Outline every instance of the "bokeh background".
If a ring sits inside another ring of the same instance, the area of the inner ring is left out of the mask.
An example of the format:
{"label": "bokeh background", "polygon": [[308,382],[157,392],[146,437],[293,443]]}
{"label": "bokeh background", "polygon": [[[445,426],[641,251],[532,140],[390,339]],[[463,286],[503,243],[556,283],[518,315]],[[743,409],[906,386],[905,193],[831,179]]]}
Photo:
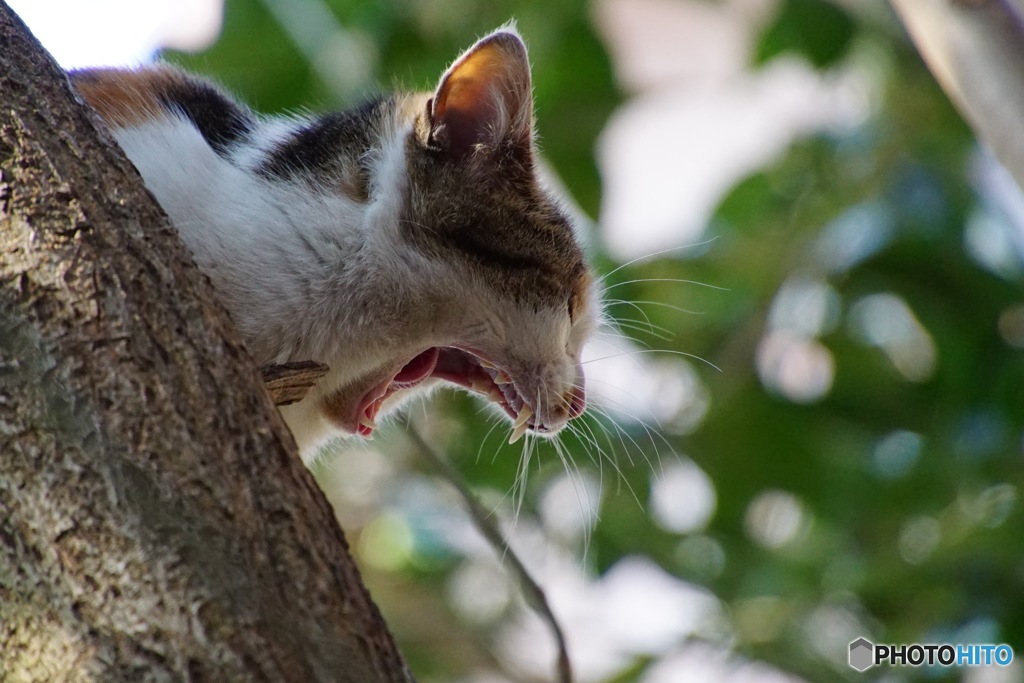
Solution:
{"label": "bokeh background", "polygon": [[315,470],[334,503],[365,578],[420,682],[551,681],[555,648],[543,623],[530,612],[504,558],[475,532],[451,487],[428,465],[406,434],[410,422],[457,467],[509,534],[564,626],[579,680],[586,682],[771,681],[1024,681],[1024,665],[967,669],[889,668],[856,673],[846,665],[848,643],[861,635],[877,643],[1001,643],[1024,649],[1024,518],[1021,500],[1024,416],[1024,199],[1007,174],[978,143],[928,73],[887,4],[870,0],[501,0],[202,0],[19,0],[13,4],[64,66],[149,60],[163,46],[162,57],[214,77],[265,113],[336,108],[392,86],[427,89],[472,40],[514,17],[531,50],[541,146],[554,174],[580,212],[582,235],[605,284],[608,325],[586,351],[591,412],[559,452],[550,444],[505,446],[508,427],[470,397],[443,390],[390,425],[371,443],[338,446]]}

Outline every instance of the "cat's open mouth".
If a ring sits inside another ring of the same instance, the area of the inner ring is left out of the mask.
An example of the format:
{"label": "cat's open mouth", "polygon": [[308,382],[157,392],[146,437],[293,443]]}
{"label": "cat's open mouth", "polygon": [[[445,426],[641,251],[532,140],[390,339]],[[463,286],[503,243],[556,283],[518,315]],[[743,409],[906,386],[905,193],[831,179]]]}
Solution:
{"label": "cat's open mouth", "polygon": [[518,441],[529,428],[539,432],[548,432],[546,425],[536,425],[533,407],[519,393],[511,376],[493,363],[473,353],[452,347],[433,347],[421,353],[403,366],[391,379],[376,386],[364,395],[359,405],[357,414],[359,421],[357,433],[363,436],[370,436],[376,428],[376,417],[387,399],[398,392],[409,389],[431,378],[447,381],[482,395],[503,408],[514,422],[510,443]]}

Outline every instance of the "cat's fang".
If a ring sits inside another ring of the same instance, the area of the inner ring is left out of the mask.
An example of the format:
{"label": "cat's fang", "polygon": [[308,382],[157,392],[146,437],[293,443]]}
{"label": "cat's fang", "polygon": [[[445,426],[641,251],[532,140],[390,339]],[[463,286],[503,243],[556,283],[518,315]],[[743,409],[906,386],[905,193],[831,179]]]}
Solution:
{"label": "cat's fang", "polygon": [[527,424],[529,419],[533,416],[533,412],[531,408],[528,404],[524,404],[521,409],[514,424],[514,431]]}
{"label": "cat's fang", "polygon": [[359,425],[367,430],[372,433],[372,431],[376,429],[377,425],[374,420],[367,415],[363,414],[360,418]]}
{"label": "cat's fang", "polygon": [[533,412],[529,405],[524,403],[513,426],[513,429],[508,442],[509,444],[513,444],[520,440],[529,428],[529,419],[533,416]]}
{"label": "cat's fang", "polygon": [[508,443],[510,444],[514,444],[521,439],[528,429],[528,425],[524,422],[525,423],[519,425],[514,428],[510,436]]}
{"label": "cat's fang", "polygon": [[499,369],[494,373],[493,378],[494,382],[498,384],[509,384],[513,382],[512,378],[508,374],[503,371]]}
{"label": "cat's fang", "polygon": [[382,399],[378,399],[370,403],[359,417],[359,424],[358,433],[362,436],[372,439],[372,434],[377,428],[377,424],[375,418],[381,407],[382,403]]}

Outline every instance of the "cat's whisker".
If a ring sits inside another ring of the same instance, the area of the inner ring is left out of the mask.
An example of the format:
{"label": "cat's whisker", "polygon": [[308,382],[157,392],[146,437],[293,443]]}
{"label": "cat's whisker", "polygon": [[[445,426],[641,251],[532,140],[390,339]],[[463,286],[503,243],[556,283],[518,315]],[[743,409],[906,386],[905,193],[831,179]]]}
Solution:
{"label": "cat's whisker", "polygon": [[586,557],[589,551],[592,530],[592,526],[600,519],[600,491],[598,491],[598,501],[591,501],[586,481],[580,468],[562,443],[556,440],[553,444],[555,452],[561,463],[575,495],[580,516],[583,539],[583,556]]}
{"label": "cat's whisker", "polygon": [[[593,334],[596,336],[603,336],[622,340],[632,342],[636,341],[633,337],[625,332],[620,326],[619,320],[612,322],[604,322]],[[632,319],[626,319],[625,322],[633,322],[639,325],[642,324]]]}
{"label": "cat's whisker", "polygon": [[[665,437],[661,435],[662,426],[657,416],[649,409],[644,409],[650,420],[643,419],[633,411],[628,410],[622,402],[606,397],[604,400],[615,405],[617,410],[628,417],[634,422],[640,425],[647,433],[653,444],[653,435],[658,434],[661,441],[667,448],[671,449],[671,445]],[[598,404],[593,407],[597,412],[605,417],[620,430],[622,429],[611,416],[606,408]],[[626,395],[634,399],[633,405],[639,405],[643,404],[633,392],[625,391]],[[614,386],[610,383],[593,377],[591,381]],[[652,423],[657,429],[653,432],[647,422]],[[634,443],[639,450],[639,445]]]}
{"label": "cat's whisker", "polygon": [[[634,421],[640,423],[645,423],[650,422],[660,429],[662,428],[660,421],[654,413],[648,408],[644,408],[643,412],[647,414],[648,419],[644,419],[640,417],[634,412],[625,409],[625,404],[610,397],[603,397],[602,400],[612,403],[617,407],[621,407],[623,414],[627,415]],[[643,405],[644,401],[635,393],[617,386],[609,381],[594,377],[591,377],[588,381],[605,385],[621,392],[634,401],[634,405]]]}
{"label": "cat's whisker", "polygon": [[[667,331],[661,332],[655,330],[655,326],[651,325],[647,325],[628,319],[620,319],[617,323],[620,328],[630,329],[648,334],[665,342],[671,341],[673,338]],[[665,328],[656,328],[662,330]],[[627,335],[619,335],[625,337]]]}
{"label": "cat's whisker", "polygon": [[[586,482],[578,463],[573,459],[565,444],[557,436],[549,441],[564,470],[576,497],[580,513],[584,538],[584,554],[589,550],[591,528],[588,522],[591,516],[588,512],[588,507],[593,513],[592,517],[596,520],[599,516],[599,510],[593,505],[589,504]],[[561,411],[569,412],[571,405],[571,401],[567,400],[565,396],[551,391],[546,380],[541,380],[541,389],[538,394],[538,405],[541,405],[544,396],[554,397],[556,407]],[[571,431],[575,420],[571,420],[564,426]]]}
{"label": "cat's whisker", "polygon": [[[648,455],[648,451],[644,448],[617,423],[612,423],[616,430],[627,437],[641,455],[651,472],[658,473],[664,475],[663,463],[658,443],[659,442],[670,451],[673,450],[671,445],[661,432],[660,429],[654,429],[643,421],[638,419],[634,418],[635,423],[640,425],[652,447],[653,453],[657,463],[653,462]],[[627,411],[621,411],[628,415]]]}
{"label": "cat's whisker", "polygon": [[528,437],[525,441],[521,450],[520,460],[516,476],[513,485],[513,504],[512,527],[513,529],[517,527],[519,518],[524,505],[528,486],[529,476],[529,469],[534,453],[534,443],[532,437]]}
{"label": "cat's whisker", "polygon": [[[615,458],[608,454],[602,449],[598,449],[599,455],[605,455],[598,458],[598,467],[603,470],[601,463],[607,462],[612,468],[616,475],[616,482],[620,485],[624,484],[629,493],[640,507],[643,507],[639,497],[633,488],[620,465]],[[609,445],[609,450],[614,453],[612,434],[599,419],[596,423],[603,433],[606,441]],[[626,446],[620,435],[619,442],[623,449],[626,450]],[[632,466],[633,463],[632,458],[627,453],[626,456]],[[622,434],[622,430],[617,428],[617,431]]]}
{"label": "cat's whisker", "polygon": [[[599,484],[603,489],[605,472],[604,469],[604,459],[613,457],[605,454],[598,441],[595,433],[586,420],[580,420],[567,426],[576,437],[583,447],[589,460],[597,466],[599,477]],[[594,451],[596,451],[597,455],[595,458]]]}
{"label": "cat's whisker", "polygon": [[685,308],[664,302],[653,300],[631,300],[611,299],[603,301],[605,308],[622,305],[632,305],[638,308],[642,305],[658,306],[670,309],[677,312],[689,315],[695,315],[699,316],[706,315],[706,311],[699,311]]}
{"label": "cat's whisker", "polygon": [[[625,348],[613,341],[608,341],[607,344],[621,353],[585,360],[581,360],[581,366],[585,366],[591,363],[623,357],[628,358],[638,371],[643,372],[648,371],[645,367],[635,355],[641,352],[649,353],[657,350],[648,348],[641,349]],[[637,343],[632,338],[624,334],[619,334],[618,337],[624,342]],[[616,337],[612,335],[613,340]]]}
{"label": "cat's whisker", "polygon": [[659,353],[682,356],[699,361],[717,371],[722,372],[721,368],[710,361],[694,354],[676,350],[666,349],[639,349],[621,353],[583,361],[582,364],[588,364],[635,354],[652,353]]}
{"label": "cat's whisker", "polygon": [[656,282],[668,282],[680,284],[689,284],[726,292],[730,289],[712,284],[694,280],[679,278],[639,278],[615,283],[603,289],[605,293],[622,286],[639,283]]}
{"label": "cat's whisker", "polygon": [[[501,425],[501,421],[494,421],[486,433],[480,444],[477,451],[476,462],[478,465],[482,454],[483,448],[489,438]],[[497,451],[496,450],[492,460],[492,465],[497,456]]]}
{"label": "cat's whisker", "polygon": [[[630,467],[635,467],[636,464],[631,453],[631,449],[626,443],[627,438],[633,448],[642,453],[642,449],[632,436],[612,419],[610,414],[606,409],[600,408],[595,408],[595,413],[605,419],[595,421],[598,427],[604,435],[606,440],[609,444],[611,453],[617,452],[611,445],[613,436],[618,439],[618,444],[621,452],[628,462]],[[616,471],[622,474],[616,463],[609,456],[609,461],[616,465]],[[605,422],[612,426],[611,430],[606,426]]]}
{"label": "cat's whisker", "polygon": [[715,236],[699,242],[691,243],[668,248],[640,256],[618,266],[606,274],[601,277],[602,282],[609,277],[619,271],[631,265],[666,254],[682,250],[705,246],[710,244],[717,240],[719,236]]}
{"label": "cat's whisker", "polygon": [[529,472],[529,466],[534,457],[539,440],[533,432],[528,431],[530,418],[536,415],[545,415],[545,407],[543,397],[548,394],[543,379],[531,404],[535,407],[530,409],[530,403],[524,401],[523,408],[514,425],[510,444],[525,435],[525,438],[513,487],[514,520],[517,520],[525,501]]}
{"label": "cat's whisker", "polygon": [[[646,434],[658,458],[658,467],[661,467],[660,452],[654,437],[657,435],[663,445],[672,451],[671,445],[660,432],[660,423],[657,417],[648,410],[651,422],[659,428],[655,430],[649,427],[646,420],[641,419],[623,406],[620,402],[609,399],[605,399],[619,406],[618,410],[640,426]],[[620,435],[619,440],[623,452],[631,464],[634,464],[629,448],[624,442],[623,437],[629,440],[636,451],[642,454],[649,467],[655,469],[655,464],[646,456],[646,450],[613,419],[607,409],[599,404],[592,404],[591,409],[594,413],[604,418],[611,424]],[[599,426],[608,433],[602,422],[598,421]]]}
{"label": "cat's whisker", "polygon": [[[613,479],[617,492],[622,490],[623,483],[633,498],[637,498],[625,476],[616,454],[616,446],[611,432],[601,424],[599,420],[594,420],[600,430],[600,437],[607,443],[607,448],[603,448],[599,445],[595,446],[596,452],[596,461],[600,474],[600,481],[603,488],[605,484],[606,474],[609,469],[613,474]],[[592,441],[597,445],[599,436],[590,423],[580,427],[585,427]],[[593,462],[595,456],[588,452],[588,456]],[[620,436],[619,447],[625,448]]]}
{"label": "cat's whisker", "polygon": [[[631,306],[637,310],[643,316],[644,322],[648,327],[648,330],[652,333],[656,330],[661,333],[666,335],[673,336],[671,331],[654,325],[646,311],[639,305],[642,303],[658,303],[651,301],[631,301],[624,299],[609,299],[604,301],[604,308],[601,313],[601,322],[606,326],[615,328],[620,327],[621,321],[632,321],[635,323],[641,323],[635,319],[611,315],[610,309],[614,306]],[[676,308],[670,304],[665,304],[671,307]]]}
{"label": "cat's whisker", "polygon": [[[566,426],[571,432],[580,434],[574,431],[577,427],[579,425],[589,428],[585,419],[567,422]],[[592,431],[590,431],[590,442],[603,456],[603,453]],[[597,412],[607,417],[610,417],[600,407],[592,404],[590,409]],[[591,453],[588,451],[591,461],[599,464],[593,457]],[[573,387],[580,388],[584,386],[580,383],[575,383]],[[564,399],[563,401],[563,408],[564,406]]]}
{"label": "cat's whisker", "polygon": [[729,288],[710,284],[712,283],[703,283],[698,280],[688,280],[684,278],[638,278],[634,280],[628,280],[605,287],[601,294],[606,294],[612,290],[629,285],[638,285],[644,283],[674,283],[678,285],[693,285],[697,287],[704,287],[721,292],[728,292]]}
{"label": "cat's whisker", "polygon": [[[638,345],[644,348],[651,348],[649,344],[641,340],[637,340],[625,332],[617,329],[610,329],[599,331],[594,333],[594,338],[603,338],[610,341],[608,342],[614,346],[613,342],[620,341]],[[624,351],[626,349],[619,349]],[[615,348],[621,348],[617,346]]]}
{"label": "cat's whisker", "polygon": [[604,300],[604,311],[606,324],[615,325],[620,318],[612,317],[608,311],[612,306],[625,305],[630,305],[640,313],[648,324],[653,326],[653,324],[645,311],[636,303],[631,301],[620,299]]}

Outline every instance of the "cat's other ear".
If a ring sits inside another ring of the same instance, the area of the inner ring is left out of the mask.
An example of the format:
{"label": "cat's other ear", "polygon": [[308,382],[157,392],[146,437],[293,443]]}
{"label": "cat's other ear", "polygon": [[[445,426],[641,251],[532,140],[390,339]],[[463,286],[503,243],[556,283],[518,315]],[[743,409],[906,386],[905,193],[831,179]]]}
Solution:
{"label": "cat's other ear", "polygon": [[445,73],[427,107],[430,131],[428,144],[456,159],[463,159],[470,155],[485,155],[506,154],[522,164],[529,164],[532,156],[533,126],[532,86],[526,47],[514,29],[502,28],[482,39],[457,59]]}

